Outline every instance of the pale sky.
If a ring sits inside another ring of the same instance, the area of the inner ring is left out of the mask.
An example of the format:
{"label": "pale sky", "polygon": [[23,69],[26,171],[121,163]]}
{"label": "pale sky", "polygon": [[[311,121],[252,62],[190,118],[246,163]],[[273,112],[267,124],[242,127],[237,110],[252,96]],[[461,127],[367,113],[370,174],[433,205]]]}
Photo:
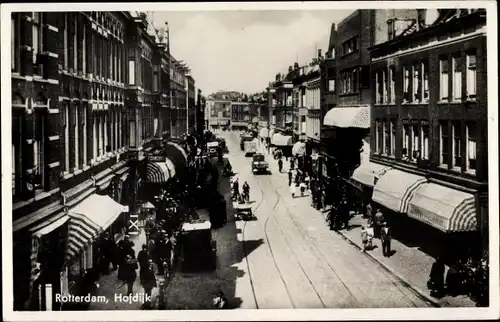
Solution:
{"label": "pale sky", "polygon": [[191,71],[196,83],[196,87],[201,89],[205,95],[221,90],[233,90],[248,93],[261,92],[275,76],[279,72],[285,72],[298,59],[300,65],[310,62],[316,55],[316,49],[322,49],[324,54],[328,46],[331,24],[337,23],[355,10],[300,10],[280,10],[244,11],[183,11],[171,12],[159,11],[152,13],[153,21],[156,28],[164,27],[167,20],[170,26],[171,48],[172,53],[177,60],[182,60],[191,67]]}

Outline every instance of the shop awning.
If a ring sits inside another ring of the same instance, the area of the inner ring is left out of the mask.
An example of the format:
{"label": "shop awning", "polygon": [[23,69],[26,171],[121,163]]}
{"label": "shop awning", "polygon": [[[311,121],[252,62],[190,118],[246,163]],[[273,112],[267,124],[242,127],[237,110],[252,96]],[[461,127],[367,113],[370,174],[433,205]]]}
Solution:
{"label": "shop awning", "polygon": [[259,133],[259,137],[264,138],[270,137],[269,136],[269,130],[267,128],[263,128],[261,129],[260,129]]}
{"label": "shop awning", "polygon": [[171,177],[174,177],[176,173],[174,164],[173,163],[170,159],[166,158],[166,159],[165,163],[170,173]]}
{"label": "shop awning", "polygon": [[372,199],[376,202],[394,211],[407,214],[409,202],[414,192],[422,183],[426,182],[426,178],[394,169],[392,169],[381,175],[375,184]]}
{"label": "shop awning", "polygon": [[172,162],[175,168],[175,173],[178,174],[182,174],[183,170],[186,166],[188,157],[184,149],[178,144],[174,142],[167,142],[165,146],[165,154],[168,159]]}
{"label": "shop awning", "polygon": [[369,187],[374,187],[374,179],[382,174],[382,173],[391,169],[390,167],[384,165],[380,165],[372,162],[366,162],[365,164],[361,164],[358,168],[355,169],[351,177],[352,179]]}
{"label": "shop awning", "polygon": [[146,166],[146,173],[145,182],[148,183],[164,183],[168,181],[172,176],[168,168],[166,163],[160,162],[149,162]]}
{"label": "shop awning", "polygon": [[121,205],[106,195],[101,195],[93,194],[73,208],[69,210],[70,221],[69,223],[68,256],[73,257],[79,254],[80,250],[97,237],[102,231],[106,229],[123,213],[128,211],[128,206]]}
{"label": "shop awning", "polygon": [[362,107],[335,107],[328,111],[324,118],[323,125],[328,126],[334,126],[344,128],[370,128],[370,106],[364,106]]}
{"label": "shop awning", "polygon": [[432,226],[445,232],[451,232],[474,231],[477,229],[477,225],[475,199],[474,195],[432,183],[424,183],[415,190],[414,194],[409,203],[408,216]]}
{"label": "shop awning", "polygon": [[292,137],[290,136],[284,136],[281,134],[277,133],[272,136],[271,141],[272,144],[278,146],[291,146],[292,144]]}
{"label": "shop awning", "polygon": [[303,142],[299,141],[297,142],[296,142],[292,148],[292,154],[295,155],[302,156],[306,154],[306,144]]}
{"label": "shop awning", "polygon": [[69,216],[65,214],[59,218],[49,223],[46,222],[39,225],[30,229],[30,232],[32,232],[32,235],[37,237],[40,238],[50,233],[63,225],[69,220]]}

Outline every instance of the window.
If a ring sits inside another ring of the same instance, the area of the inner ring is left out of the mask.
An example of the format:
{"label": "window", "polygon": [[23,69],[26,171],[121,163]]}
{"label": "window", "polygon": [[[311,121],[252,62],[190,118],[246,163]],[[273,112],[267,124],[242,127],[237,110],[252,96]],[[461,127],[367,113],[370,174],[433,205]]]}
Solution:
{"label": "window", "polygon": [[64,104],[64,117],[63,115],[64,120],[63,125],[64,125],[65,151],[65,162],[64,171],[65,173],[69,173],[69,155],[70,157],[69,148],[70,144],[69,133],[69,108],[68,104]]}
{"label": "window", "polygon": [[385,70],[381,70],[376,73],[376,81],[377,85],[376,90],[376,102],[380,104],[387,102],[387,91],[386,80],[387,82],[386,76],[386,72]]}
{"label": "window", "polygon": [[94,160],[97,159],[99,151],[99,146],[98,148],[99,143],[99,139],[98,137],[99,133],[98,126],[98,114],[95,112],[93,112],[93,158]]}
{"label": "window", "polygon": [[466,77],[467,81],[466,86],[466,93],[467,97],[466,98],[471,100],[475,100],[476,96],[476,81],[477,83],[476,74],[476,54],[474,53],[468,53],[466,56],[467,72]]}
{"label": "window", "polygon": [[381,141],[380,143],[381,130],[380,128],[381,124],[380,120],[376,120],[375,123],[375,132],[376,130],[375,137],[375,152],[380,154],[381,152]]}
{"label": "window", "polygon": [[135,85],[135,61],[130,59],[128,68],[129,74],[129,79],[128,84],[131,85]]}
{"label": "window", "polygon": [[443,165],[448,165],[449,149],[449,129],[448,122],[441,122],[440,125],[440,164]]}
{"label": "window", "polygon": [[17,58],[17,53],[18,47],[16,44],[18,40],[17,33],[17,22],[16,15],[12,14],[11,17],[11,71],[15,71],[17,67],[17,62],[16,64]]}
{"label": "window", "polygon": [[384,154],[389,155],[390,155],[390,150],[391,132],[391,123],[389,120],[385,120],[384,123]]}
{"label": "window", "polygon": [[78,18],[76,15],[74,19],[73,32],[73,71],[75,74],[78,70],[78,48],[79,50],[78,41]]}
{"label": "window", "polygon": [[413,102],[418,103],[422,102],[422,89],[423,85],[422,74],[421,69],[422,67],[421,63],[417,63],[413,65],[413,89],[412,87],[413,93]]}
{"label": "window", "polygon": [[388,102],[388,98],[387,81],[387,70],[385,69],[383,70],[382,71],[382,103],[386,103]]}
{"label": "window", "polygon": [[410,96],[410,71],[408,67],[403,67],[403,103],[407,103],[410,102],[411,97]]}
{"label": "window", "polygon": [[388,40],[390,40],[394,39],[395,35],[395,28],[394,19],[393,21],[392,19],[387,21],[388,29]]}
{"label": "window", "polygon": [[429,154],[428,150],[429,144],[428,139],[429,141],[429,126],[427,121],[423,121],[421,125],[421,137],[420,154],[420,158],[424,160],[428,160],[429,158]]}
{"label": "window", "polygon": [[343,50],[343,54],[346,55],[347,55],[358,50],[358,36],[355,37],[350,39],[346,41],[342,44]]}
{"label": "window", "polygon": [[86,34],[86,30],[85,25],[82,29],[82,70],[83,76],[86,76],[86,71],[87,73],[86,66],[87,55],[86,52],[87,43]]}
{"label": "window", "polygon": [[461,132],[461,123],[459,122],[453,122],[452,127],[453,134],[452,132],[453,139],[452,143],[453,157],[453,168],[461,168],[462,153],[461,144],[462,137]]}
{"label": "window", "polygon": [[421,94],[423,98],[423,102],[429,102],[429,79],[428,81],[429,75],[429,63],[426,59],[426,61],[422,62],[422,67],[423,83],[422,90]]}
{"label": "window", "polygon": [[395,156],[395,150],[396,132],[396,121],[391,121],[390,123],[391,129],[390,148],[390,156]]}
{"label": "window", "polygon": [[456,100],[461,100],[462,96],[462,78],[461,61],[462,61],[461,57],[453,57],[453,82],[452,86],[453,92],[453,99]]}
{"label": "window", "polygon": [[82,139],[83,145],[83,166],[87,164],[87,103],[83,103],[82,110],[82,121],[81,119],[82,127],[82,131],[83,141]]}
{"label": "window", "polygon": [[396,95],[395,94],[395,81],[396,77],[395,68],[394,66],[390,66],[389,69],[389,102],[392,104],[394,104]]}
{"label": "window", "polygon": [[153,82],[152,86],[153,88],[153,92],[154,92],[158,91],[158,73],[154,73],[153,76]]}
{"label": "window", "polygon": [[16,166],[17,162],[16,153],[16,148],[14,143],[12,143],[12,147],[11,151],[12,155],[11,154],[12,162],[12,186],[11,191],[12,189],[12,195],[15,196],[16,194]]}
{"label": "window", "polygon": [[449,95],[449,91],[448,86],[449,85],[448,80],[448,67],[449,63],[448,62],[448,58],[445,58],[440,60],[440,100],[447,100]]}
{"label": "window", "polygon": [[332,48],[331,51],[331,58],[334,59],[336,54],[335,52],[335,48]]}
{"label": "window", "polygon": [[357,93],[358,91],[358,70],[359,69],[355,68],[352,73],[352,83],[351,92]]}
{"label": "window", "polygon": [[411,130],[409,125],[408,124],[404,124],[402,130],[403,130],[402,137],[402,159],[405,160],[409,160],[410,152],[410,140]]}
{"label": "window", "polygon": [[466,168],[467,172],[470,172],[475,173],[476,167],[476,154],[477,150],[476,145],[477,129],[475,124],[471,123],[470,123],[466,125],[467,145],[467,150],[466,148],[467,157]]}
{"label": "window", "polygon": [[34,71],[33,71],[35,75],[42,75],[43,71],[41,70],[41,66],[38,62],[38,55],[43,52],[43,46],[42,17],[42,13],[34,13],[33,16],[32,32],[33,50],[33,57]]}
{"label": "window", "polygon": [[74,125],[74,155],[73,153],[74,159],[74,170],[80,169],[79,168],[79,129],[80,118],[79,111],[79,107],[78,105],[73,108],[74,122],[73,127]]}
{"label": "window", "polygon": [[409,157],[411,161],[416,162],[416,160],[420,157],[420,153],[419,149],[420,145],[420,132],[417,125],[413,125],[411,126],[412,140],[411,149],[411,153],[409,153]]}
{"label": "window", "polygon": [[64,57],[63,68],[64,70],[68,70],[68,63],[69,55],[68,51],[69,49],[68,36],[69,30],[68,15],[66,12],[64,15],[64,21],[63,40],[63,59]]}
{"label": "window", "polygon": [[43,188],[44,176],[44,165],[45,167],[44,158],[45,124],[45,117],[44,112],[35,112],[34,119],[35,117],[35,133],[33,143],[33,157],[34,155],[33,170],[34,180],[33,182],[34,186],[34,190],[41,189]]}
{"label": "window", "polygon": [[375,93],[376,95],[375,102],[376,104],[380,104],[381,102],[381,75],[380,71],[378,71],[375,73],[376,85],[376,89]]}
{"label": "window", "polygon": [[335,79],[332,79],[328,81],[328,88],[329,92],[335,92]]}

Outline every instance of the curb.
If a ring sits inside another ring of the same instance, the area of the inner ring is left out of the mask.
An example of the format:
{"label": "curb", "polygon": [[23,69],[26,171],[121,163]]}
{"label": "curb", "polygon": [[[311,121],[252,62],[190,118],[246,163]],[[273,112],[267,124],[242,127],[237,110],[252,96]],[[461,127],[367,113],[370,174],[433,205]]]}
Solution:
{"label": "curb", "polygon": [[[405,286],[413,290],[417,295],[419,297],[425,301],[431,303],[435,307],[443,307],[443,305],[439,303],[436,299],[427,294],[419,288],[412,285],[403,277],[393,269],[389,266],[381,261],[376,257],[369,252],[364,252],[367,256],[376,262],[381,266],[388,272],[395,277]],[[357,244],[349,237],[342,232],[337,231],[338,234],[352,245],[361,250],[363,249]]]}

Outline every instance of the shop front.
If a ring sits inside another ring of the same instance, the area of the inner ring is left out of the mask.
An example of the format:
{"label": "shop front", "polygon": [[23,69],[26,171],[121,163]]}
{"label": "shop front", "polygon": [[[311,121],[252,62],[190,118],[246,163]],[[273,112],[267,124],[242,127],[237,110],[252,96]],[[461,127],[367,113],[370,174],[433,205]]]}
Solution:
{"label": "shop front", "polygon": [[[69,217],[68,236],[66,264],[65,269],[62,274],[61,295],[80,294],[87,285],[83,282],[83,278],[86,273],[92,271],[96,272],[99,259],[99,238],[104,232],[108,232],[115,222],[119,221],[119,217],[129,211],[129,207],[119,204],[110,197],[106,195],[91,194],[91,195],[68,211]],[[73,309],[70,304],[62,309]]]}
{"label": "shop front", "polygon": [[387,171],[391,170],[392,168],[384,165],[380,165],[369,161],[363,163],[357,168],[354,171],[350,178],[343,178],[343,180],[353,195],[357,196],[361,202],[365,204],[371,201],[373,192],[374,185],[377,177],[378,178]]}

